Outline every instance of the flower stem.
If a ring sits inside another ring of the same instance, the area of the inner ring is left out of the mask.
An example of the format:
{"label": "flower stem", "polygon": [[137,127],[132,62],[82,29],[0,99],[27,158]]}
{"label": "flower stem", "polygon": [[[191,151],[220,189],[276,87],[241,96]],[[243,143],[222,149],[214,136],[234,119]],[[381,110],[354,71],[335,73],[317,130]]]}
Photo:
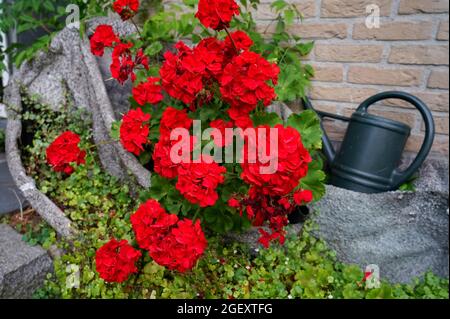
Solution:
{"label": "flower stem", "polygon": [[199,217],[200,212],[200,208],[197,208],[197,209],[193,217],[193,221],[195,222]]}
{"label": "flower stem", "polygon": [[236,45],[234,40],[231,35],[228,29],[229,28],[224,27],[224,29],[226,32],[231,41],[232,44],[237,54],[239,54],[239,51]]}
{"label": "flower stem", "polygon": [[102,141],[97,144],[94,144],[88,147],[87,149],[90,150],[92,149],[100,146],[112,144],[116,142],[117,141],[111,140],[107,141]]}
{"label": "flower stem", "polygon": [[144,39],[142,34],[139,28],[133,19],[132,17],[130,20],[132,24],[133,24],[136,29],[136,30],[139,35],[142,41]]}

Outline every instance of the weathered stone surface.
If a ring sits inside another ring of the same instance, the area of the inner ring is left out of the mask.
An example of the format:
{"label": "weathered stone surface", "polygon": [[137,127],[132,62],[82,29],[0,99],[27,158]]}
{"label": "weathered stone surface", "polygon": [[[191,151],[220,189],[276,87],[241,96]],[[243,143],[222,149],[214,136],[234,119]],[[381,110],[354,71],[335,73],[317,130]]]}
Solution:
{"label": "weathered stone surface", "polygon": [[34,291],[42,285],[47,274],[53,271],[53,266],[52,261],[44,249],[37,246],[32,247],[23,242],[20,235],[9,226],[4,224],[0,224],[0,298],[31,298]]}
{"label": "weathered stone surface", "polygon": [[[259,227],[252,227],[251,229],[245,232],[241,233],[230,233],[224,236],[225,240],[231,242],[235,241],[247,244],[251,255],[254,256],[256,255],[259,249],[265,249],[258,241],[261,236],[259,232]],[[289,225],[285,227],[287,232],[287,236],[298,235],[300,234],[303,228],[303,223],[299,223],[297,224]],[[270,233],[270,229],[264,226],[264,230]]]}
{"label": "weathered stone surface", "polygon": [[370,264],[377,264],[380,268],[382,277],[392,282],[410,282],[412,278],[419,276],[430,269],[439,276],[448,277],[448,226],[448,192],[444,193],[429,191],[419,191],[412,193],[391,192],[378,194],[361,194],[327,185],[327,195],[313,207],[319,211],[312,219],[320,226],[316,234],[324,239],[332,249],[336,251],[340,261],[357,264],[363,268]]}
{"label": "weathered stone surface", "polygon": [[420,177],[415,181],[415,185],[416,189],[420,192],[433,192],[445,194],[449,192],[449,162],[445,160],[428,159],[424,163],[420,169],[418,174]]}
{"label": "weathered stone surface", "polygon": [[20,208],[24,206],[25,200],[21,192],[17,189],[12,177],[7,166],[6,159],[4,154],[0,154],[0,215],[10,213],[14,211],[20,210]]}
{"label": "weathered stone surface", "polygon": [[[20,87],[25,87],[29,93],[33,95],[37,94],[41,102],[49,105],[56,111],[60,110],[60,106],[68,97],[76,108],[85,108],[92,114],[94,143],[98,145],[98,152],[103,168],[112,175],[122,179],[128,178],[128,172],[133,174],[138,184],[144,187],[150,187],[150,172],[143,167],[136,158],[124,150],[119,142],[110,143],[111,139],[110,135],[111,125],[116,119],[114,109],[119,114],[130,106],[126,100],[131,92],[130,84],[121,88],[115,87],[114,81],[107,81],[111,74],[104,72],[103,76],[99,69],[99,64],[105,68],[109,61],[100,62],[91,54],[88,37],[80,38],[78,30],[65,28],[54,37],[47,52],[41,52],[32,61],[24,63],[14,74],[8,86],[5,90],[5,97],[4,101],[8,108],[8,122],[6,142],[6,151],[8,164],[15,183],[36,211],[62,236],[70,237],[77,231],[71,227],[70,221],[54,203],[37,189],[33,179],[27,176],[21,162],[19,144],[22,128],[20,117],[22,108]],[[87,35],[91,34],[98,24],[107,24],[112,25],[116,33],[124,36],[136,31],[130,23],[125,23],[119,19],[97,18],[87,22]]]}

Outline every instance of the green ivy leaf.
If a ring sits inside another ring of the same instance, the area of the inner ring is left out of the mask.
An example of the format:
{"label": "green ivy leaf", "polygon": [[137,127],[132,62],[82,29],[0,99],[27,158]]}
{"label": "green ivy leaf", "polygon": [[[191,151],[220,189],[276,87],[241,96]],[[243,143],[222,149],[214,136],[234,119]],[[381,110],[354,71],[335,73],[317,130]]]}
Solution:
{"label": "green ivy leaf", "polygon": [[312,50],[314,46],[314,41],[309,41],[311,42],[301,43],[297,44],[295,47],[298,52],[303,56],[307,56]]}
{"label": "green ivy leaf", "polygon": [[278,11],[279,11],[288,6],[288,3],[286,1],[282,0],[278,0],[274,1],[271,5],[271,7]]}
{"label": "green ivy leaf", "polygon": [[284,11],[284,16],[287,25],[292,25],[295,17],[295,12],[291,9],[289,9]]}
{"label": "green ivy leaf", "polygon": [[149,46],[145,49],[145,55],[150,56],[155,56],[160,53],[163,49],[163,46],[161,42],[159,41],[155,41]]}
{"label": "green ivy leaf", "polygon": [[114,122],[113,122],[111,127],[111,131],[110,135],[113,140],[118,141],[119,141],[120,137],[120,131],[121,121],[116,121]]}

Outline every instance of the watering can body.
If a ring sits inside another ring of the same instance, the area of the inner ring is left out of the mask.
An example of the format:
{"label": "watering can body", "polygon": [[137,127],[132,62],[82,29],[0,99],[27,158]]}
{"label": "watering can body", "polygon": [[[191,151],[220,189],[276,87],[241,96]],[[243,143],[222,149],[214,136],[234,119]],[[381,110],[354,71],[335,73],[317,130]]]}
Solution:
{"label": "watering can body", "polygon": [[[347,130],[339,151],[335,152],[329,139],[324,133],[323,144],[323,149],[329,163],[330,171],[330,183],[335,186],[363,193],[378,193],[397,189],[402,184],[409,180],[421,165],[430,151],[434,137],[434,123],[431,113],[424,103],[410,94],[402,92],[385,92],[374,96],[363,102],[353,115],[349,118],[323,112],[316,111],[321,118],[328,117],[349,122]],[[401,172],[398,168],[404,149],[411,132],[411,128],[405,124],[368,113],[368,107],[384,99],[402,99],[414,105],[420,112],[425,122],[426,131],[423,145],[417,156],[408,169]],[[305,103],[306,108],[313,108],[308,99]]]}

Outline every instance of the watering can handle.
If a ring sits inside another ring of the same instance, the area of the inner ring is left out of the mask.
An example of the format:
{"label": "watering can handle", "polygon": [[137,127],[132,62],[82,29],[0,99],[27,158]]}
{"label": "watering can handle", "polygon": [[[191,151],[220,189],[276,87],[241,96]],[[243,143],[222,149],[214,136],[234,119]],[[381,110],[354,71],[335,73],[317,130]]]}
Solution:
{"label": "watering can handle", "polygon": [[431,112],[424,102],[412,95],[404,92],[395,91],[386,92],[380,93],[369,98],[360,105],[357,111],[362,112],[367,112],[368,107],[379,101],[387,99],[399,99],[408,102],[413,105],[419,110],[425,123],[425,135],[424,140],[419,152],[414,160],[408,168],[405,171],[395,170],[392,177],[392,189],[396,189],[404,183],[408,181],[411,177],[419,168],[429,153],[433,144],[435,133],[435,124]]}

